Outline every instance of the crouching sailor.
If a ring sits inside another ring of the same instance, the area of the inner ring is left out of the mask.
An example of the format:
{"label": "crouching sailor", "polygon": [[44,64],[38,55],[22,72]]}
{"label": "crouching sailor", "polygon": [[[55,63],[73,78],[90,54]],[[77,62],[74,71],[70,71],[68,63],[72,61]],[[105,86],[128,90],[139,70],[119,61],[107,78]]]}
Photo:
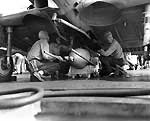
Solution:
{"label": "crouching sailor", "polygon": [[39,40],[34,43],[34,44],[28,53],[27,60],[29,61],[31,66],[30,65],[31,74],[32,72],[34,76],[38,78],[39,79],[37,80],[44,81],[42,77],[41,79],[41,75],[47,75],[52,74],[58,72],[61,76],[61,74],[65,74],[68,73],[69,68],[69,64],[63,61],[65,60],[60,56],[61,52],[61,50],[66,50],[66,54],[68,50],[68,48],[66,46],[62,45],[56,41],[50,41],[50,38],[47,31],[40,31],[39,34]]}
{"label": "crouching sailor", "polygon": [[[109,45],[109,46],[106,50],[102,49],[98,50],[98,52],[99,52],[101,56],[100,55],[100,60],[102,64],[102,70],[101,74],[102,76],[107,75],[111,76],[112,75],[117,74],[114,72],[118,70],[122,73],[120,74],[125,74],[125,72],[122,67],[124,66],[126,62],[125,63],[124,54],[122,48],[118,41],[114,39],[112,33],[108,31],[108,33],[107,31],[104,35],[104,39],[106,39],[106,41]],[[119,75],[119,72],[116,73]]]}

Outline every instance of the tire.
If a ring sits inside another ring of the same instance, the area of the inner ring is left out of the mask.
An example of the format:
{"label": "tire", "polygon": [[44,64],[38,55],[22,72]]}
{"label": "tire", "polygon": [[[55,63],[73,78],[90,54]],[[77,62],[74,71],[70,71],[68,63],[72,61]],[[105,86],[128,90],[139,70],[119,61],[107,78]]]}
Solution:
{"label": "tire", "polygon": [[10,60],[10,65],[7,66],[7,57],[5,56],[1,56],[0,59],[0,82],[8,82],[12,81],[11,76],[12,75],[14,66],[13,65],[13,61],[11,57]]}

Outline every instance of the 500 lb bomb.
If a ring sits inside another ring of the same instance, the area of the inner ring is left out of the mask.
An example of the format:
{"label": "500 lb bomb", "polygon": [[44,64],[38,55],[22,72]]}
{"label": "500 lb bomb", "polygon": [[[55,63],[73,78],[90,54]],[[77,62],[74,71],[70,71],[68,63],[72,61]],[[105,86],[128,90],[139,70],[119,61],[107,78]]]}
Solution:
{"label": "500 lb bomb", "polygon": [[81,69],[85,67],[90,61],[90,54],[88,50],[80,48],[79,48],[75,50],[73,48],[71,52],[69,55],[71,57],[73,57],[73,60],[71,64],[72,66],[78,69]]}

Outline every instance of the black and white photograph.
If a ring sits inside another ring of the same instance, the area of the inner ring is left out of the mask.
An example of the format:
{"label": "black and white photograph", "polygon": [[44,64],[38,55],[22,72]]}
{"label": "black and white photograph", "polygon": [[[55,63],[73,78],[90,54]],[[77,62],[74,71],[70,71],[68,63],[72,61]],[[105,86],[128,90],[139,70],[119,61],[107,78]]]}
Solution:
{"label": "black and white photograph", "polygon": [[150,0],[0,0],[0,121],[149,121],[150,119]]}

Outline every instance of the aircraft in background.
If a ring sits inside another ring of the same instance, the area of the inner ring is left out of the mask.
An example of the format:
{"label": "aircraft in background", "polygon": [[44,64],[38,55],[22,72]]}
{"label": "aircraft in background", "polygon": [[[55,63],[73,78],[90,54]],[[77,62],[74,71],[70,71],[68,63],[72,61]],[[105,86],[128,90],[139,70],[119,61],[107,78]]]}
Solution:
{"label": "aircraft in background", "polygon": [[59,8],[50,8],[48,5],[48,0],[30,0],[31,4],[28,9],[28,10],[23,12],[6,16],[1,16],[0,19],[0,43],[7,43],[7,50],[6,54],[2,54],[0,60],[0,80],[9,80],[12,71],[11,48],[14,47],[18,48],[26,52],[30,49],[34,42],[38,40],[38,36],[37,35],[39,31],[45,29],[51,34],[56,33],[63,39],[68,39],[70,35],[78,39],[84,46],[90,47],[92,42],[100,40],[103,45],[104,41],[102,38],[103,33],[108,30],[113,32],[114,35],[120,43],[125,51],[138,51],[143,52],[143,45],[149,44],[150,32],[150,1],[148,0],[87,0],[53,0],[58,7]]}

